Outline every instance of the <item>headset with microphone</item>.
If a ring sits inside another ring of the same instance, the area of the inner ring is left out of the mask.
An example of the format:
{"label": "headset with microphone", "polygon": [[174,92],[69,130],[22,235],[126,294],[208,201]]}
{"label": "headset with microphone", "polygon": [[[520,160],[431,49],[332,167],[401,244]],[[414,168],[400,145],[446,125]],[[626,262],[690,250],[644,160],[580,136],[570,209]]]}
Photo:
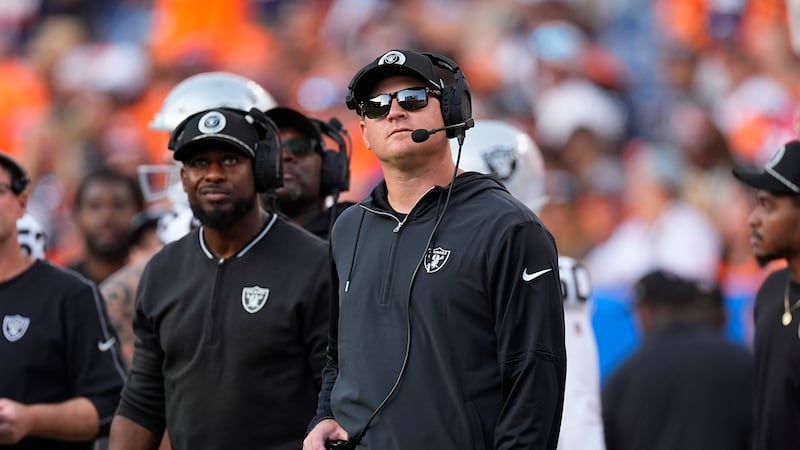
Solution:
{"label": "headset with microphone", "polygon": [[[445,126],[428,130],[418,129],[412,132],[412,141],[419,143],[424,142],[433,134],[446,130],[447,138],[457,138],[459,146],[463,145],[466,130],[474,126],[472,117],[470,89],[462,71],[453,60],[445,56],[433,53],[421,53],[437,67],[442,68],[454,74],[455,86],[446,85],[441,81],[440,106]],[[447,210],[458,169],[456,164],[451,181],[447,188],[443,207],[437,212],[435,222],[425,244],[424,250],[412,273],[407,292],[407,338],[406,349],[402,364],[394,383],[380,403],[375,407],[362,428],[347,441],[332,441],[325,444],[327,449],[352,449],[356,448],[374,420],[387,404],[396,392],[407,370],[411,346],[411,315],[412,292],[415,280],[425,260],[430,254],[437,230]],[[348,108],[355,109],[361,113],[357,103],[354,88],[367,71],[375,67],[370,64],[356,75],[348,87],[349,93],[346,99]],[[397,50],[386,54],[378,60],[382,60]]]}
{"label": "headset with microphone", "polygon": [[417,143],[421,143],[427,140],[431,135],[441,131],[453,129],[458,128],[468,129],[474,126],[474,120],[470,118],[460,123],[442,127],[429,130],[423,129],[417,129],[412,132],[411,137],[413,141]]}

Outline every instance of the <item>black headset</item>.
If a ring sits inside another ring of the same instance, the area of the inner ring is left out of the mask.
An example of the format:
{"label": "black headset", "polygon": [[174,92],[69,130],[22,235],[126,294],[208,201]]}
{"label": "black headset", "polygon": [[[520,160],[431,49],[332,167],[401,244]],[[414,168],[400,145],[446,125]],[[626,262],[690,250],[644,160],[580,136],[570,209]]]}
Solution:
{"label": "black headset", "polygon": [[349,190],[350,184],[350,141],[349,136],[339,120],[334,117],[327,122],[313,118],[309,118],[319,130],[323,134],[331,138],[338,145],[338,151],[322,148],[322,161],[320,177],[320,193],[322,196],[337,195],[342,192]]}
{"label": "black headset", "polygon": [[[283,175],[282,152],[279,130],[273,121],[262,111],[256,108],[251,108],[249,112],[230,108],[213,108],[213,110],[223,110],[241,115],[257,129],[259,139],[254,145],[253,170],[254,174],[255,190],[260,193],[266,192],[283,186]],[[183,120],[171,133],[168,148],[176,151],[177,143],[183,134],[186,124],[194,117],[208,111],[203,111],[192,115]]]}
{"label": "black headset", "polygon": [[[448,70],[454,74],[455,86],[444,86],[441,93],[440,104],[442,114],[445,128],[465,123],[472,117],[471,96],[469,85],[465,77],[463,72],[455,61],[443,55],[430,52],[421,53],[429,58],[436,66]],[[467,126],[462,127],[447,128],[446,133],[448,138],[453,138],[465,132]]]}
{"label": "black headset", "polygon": [[252,107],[247,116],[254,118],[253,123],[259,131],[260,140],[256,143],[253,163],[256,191],[261,193],[270,191],[283,186],[283,168],[282,147],[280,139],[280,132],[276,124],[263,111]]}

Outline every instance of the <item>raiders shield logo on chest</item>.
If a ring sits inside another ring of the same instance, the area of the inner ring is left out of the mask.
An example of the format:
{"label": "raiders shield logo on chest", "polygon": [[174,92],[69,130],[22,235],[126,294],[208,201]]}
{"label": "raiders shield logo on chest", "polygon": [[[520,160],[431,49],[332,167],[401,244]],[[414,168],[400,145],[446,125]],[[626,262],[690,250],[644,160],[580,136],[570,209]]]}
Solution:
{"label": "raiders shield logo on chest", "polygon": [[266,303],[269,296],[270,291],[268,288],[264,288],[257,286],[250,287],[244,287],[242,291],[242,304],[245,310],[249,313],[255,313],[262,309]]}
{"label": "raiders shield logo on chest", "polygon": [[23,337],[29,326],[30,322],[30,318],[19,315],[6,315],[3,319],[3,333],[6,339],[11,342],[17,341]]}

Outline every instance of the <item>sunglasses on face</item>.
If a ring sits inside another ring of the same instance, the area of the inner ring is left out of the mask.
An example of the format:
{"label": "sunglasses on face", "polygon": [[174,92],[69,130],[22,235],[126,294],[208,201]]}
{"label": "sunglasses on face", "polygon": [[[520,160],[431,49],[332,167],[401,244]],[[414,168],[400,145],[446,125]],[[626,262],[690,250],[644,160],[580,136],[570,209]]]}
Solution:
{"label": "sunglasses on face", "polygon": [[434,91],[425,87],[409,88],[400,90],[393,93],[382,93],[360,103],[360,107],[363,115],[370,119],[377,119],[387,116],[391,108],[391,101],[396,98],[399,105],[406,111],[416,111],[424,108],[428,105],[429,95],[438,98],[438,94]]}
{"label": "sunglasses on face", "polygon": [[294,156],[305,156],[314,152],[314,144],[312,140],[306,137],[299,136],[283,140],[281,143],[283,149]]}

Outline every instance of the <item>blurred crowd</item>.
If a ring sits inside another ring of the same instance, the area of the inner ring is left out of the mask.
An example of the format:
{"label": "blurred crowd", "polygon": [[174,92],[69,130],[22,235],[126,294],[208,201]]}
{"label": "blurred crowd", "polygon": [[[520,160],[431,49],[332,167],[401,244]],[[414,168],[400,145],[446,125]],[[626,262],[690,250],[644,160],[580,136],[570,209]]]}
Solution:
{"label": "blurred crowd", "polygon": [[48,238],[48,258],[66,266],[82,258],[86,250],[74,219],[74,198],[83,176],[100,167],[110,167],[136,178],[138,165],[170,163],[166,134],[147,128],[167,92],[181,80],[196,73],[219,70],[237,73],[261,83],[279,103],[321,119],[337,116],[353,136],[352,182],[344,200],[360,200],[381,177],[377,161],[362,145],[355,113],[346,109],[343,101],[351,75],[377,55],[392,47],[446,53],[461,64],[472,89],[474,118],[507,120],[532,135],[546,159],[548,203],[540,214],[556,238],[560,253],[585,261],[595,288],[595,325],[604,376],[638,344],[638,334],[630,306],[632,283],[653,269],[665,269],[693,280],[721,285],[728,312],[726,335],[747,347],[752,339],[751,301],[765,273],[752,258],[747,220],[754,198],[730,176],[733,165],[762,166],[778,146],[796,135],[800,61],[793,50],[785,0],[299,0],[22,0],[0,4],[0,147],[22,162],[34,179],[29,212],[44,225]]}

